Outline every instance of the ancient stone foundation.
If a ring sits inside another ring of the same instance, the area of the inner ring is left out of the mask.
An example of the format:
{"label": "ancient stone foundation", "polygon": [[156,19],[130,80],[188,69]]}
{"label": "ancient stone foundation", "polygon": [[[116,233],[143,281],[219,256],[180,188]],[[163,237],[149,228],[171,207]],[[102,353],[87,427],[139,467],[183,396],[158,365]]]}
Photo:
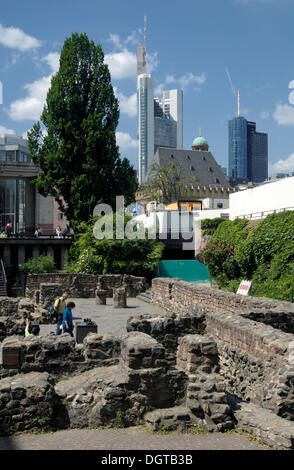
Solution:
{"label": "ancient stone foundation", "polygon": [[112,297],[114,288],[118,288],[125,287],[127,290],[127,294],[129,297],[133,297],[146,290],[149,286],[145,278],[122,274],[120,275],[99,275],[83,274],[79,273],[75,274],[67,273],[50,273],[46,274],[31,274],[27,276],[26,285],[26,296],[32,299],[34,298],[34,292],[40,290],[40,284],[58,284],[62,286],[62,291],[66,291],[71,298],[94,298],[96,289],[107,290],[107,297]]}
{"label": "ancient stone foundation", "polygon": [[[152,300],[168,310],[159,315],[144,315],[129,318],[127,325],[128,333],[117,337],[89,334],[79,346],[70,335],[34,337],[7,336],[3,343],[3,354],[8,360],[5,368],[0,369],[0,422],[6,423],[1,427],[1,433],[35,429],[43,423],[53,429],[107,425],[126,426],[144,424],[154,431],[162,429],[185,429],[200,425],[211,431],[222,431],[236,427],[256,435],[273,447],[294,448],[294,363],[293,304],[268,299],[246,298],[207,287],[203,287],[173,279],[154,279],[152,289]],[[4,315],[0,320],[0,334],[17,333],[23,326],[20,317],[8,317]],[[18,311],[28,311],[30,304],[18,301]],[[38,416],[34,406],[36,396],[40,396],[40,412]],[[3,305],[10,305],[4,298]]]}

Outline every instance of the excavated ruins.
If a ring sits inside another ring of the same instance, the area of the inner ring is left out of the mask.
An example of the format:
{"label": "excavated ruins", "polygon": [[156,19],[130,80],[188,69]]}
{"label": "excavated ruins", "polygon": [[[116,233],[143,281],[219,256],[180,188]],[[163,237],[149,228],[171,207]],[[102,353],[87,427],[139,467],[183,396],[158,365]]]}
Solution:
{"label": "excavated ruins", "polygon": [[[236,428],[255,435],[268,445],[291,450],[294,446],[294,304],[264,298],[246,297],[176,279],[158,278],[152,280],[151,301],[164,309],[165,313],[130,317],[127,323],[127,333],[119,335],[103,335],[90,333],[80,345],[68,334],[57,336],[53,334],[24,338],[24,318],[29,314],[41,323],[49,323],[48,307],[54,298],[65,290],[62,278],[46,278],[30,280],[27,298],[15,299],[4,297],[0,298],[0,340],[2,344],[3,365],[0,369],[0,434],[5,434],[36,429],[54,429],[146,425],[151,431],[182,429],[201,426],[211,431],[224,431]],[[125,306],[126,295],[134,296],[147,289],[146,280],[131,276],[99,276],[94,278],[72,279],[71,296],[76,297],[96,297],[97,304],[103,309],[104,297],[113,296],[113,301]]]}

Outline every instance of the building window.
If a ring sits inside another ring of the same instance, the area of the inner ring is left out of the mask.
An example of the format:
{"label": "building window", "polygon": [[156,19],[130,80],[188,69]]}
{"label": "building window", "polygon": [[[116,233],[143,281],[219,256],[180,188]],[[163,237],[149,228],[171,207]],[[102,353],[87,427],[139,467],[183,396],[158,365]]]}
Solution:
{"label": "building window", "polygon": [[195,170],[194,166],[192,166],[189,168],[193,171],[195,171]]}
{"label": "building window", "polygon": [[220,208],[218,209],[223,208],[223,203],[217,203],[217,208]]}
{"label": "building window", "polygon": [[206,157],[204,156],[202,156],[202,160],[205,161],[206,161]]}
{"label": "building window", "polygon": [[62,213],[58,213],[58,220],[62,220],[63,218],[63,214]]}
{"label": "building window", "polygon": [[191,160],[190,156],[188,155],[187,154],[187,159],[190,160]]}
{"label": "building window", "polygon": [[208,167],[208,171],[210,172],[214,172],[213,171],[212,167]]}

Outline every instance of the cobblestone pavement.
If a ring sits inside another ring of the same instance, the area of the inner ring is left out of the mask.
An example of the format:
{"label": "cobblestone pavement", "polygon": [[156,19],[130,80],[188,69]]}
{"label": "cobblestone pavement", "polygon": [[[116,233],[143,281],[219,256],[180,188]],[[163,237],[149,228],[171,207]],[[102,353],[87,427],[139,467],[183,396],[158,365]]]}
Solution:
{"label": "cobblestone pavement", "polygon": [[[74,322],[89,318],[97,323],[99,334],[120,334],[124,332],[126,333],[126,324],[129,317],[148,313],[154,315],[161,313],[165,313],[165,311],[153,304],[149,304],[136,298],[127,298],[127,308],[117,309],[112,306],[113,302],[112,298],[107,298],[107,305],[96,305],[94,297],[93,299],[68,299],[77,305],[73,311],[73,318]],[[56,331],[56,325],[40,325],[40,335],[48,334],[48,333]]]}
{"label": "cobblestone pavement", "polygon": [[24,434],[12,437],[0,438],[0,450],[171,450],[175,451],[180,450],[263,450],[266,448],[258,444],[248,440],[243,436],[236,434],[230,434],[212,433],[205,435],[199,435],[185,434],[177,432],[164,435],[154,434],[138,427],[133,428],[101,430],[72,430],[60,431],[49,434]]}

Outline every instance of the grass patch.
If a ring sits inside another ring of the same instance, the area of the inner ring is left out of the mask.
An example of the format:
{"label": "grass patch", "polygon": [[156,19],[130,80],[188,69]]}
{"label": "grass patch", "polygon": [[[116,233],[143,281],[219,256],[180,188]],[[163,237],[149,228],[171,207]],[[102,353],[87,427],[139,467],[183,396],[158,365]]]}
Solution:
{"label": "grass patch", "polygon": [[205,435],[210,433],[208,429],[204,426],[202,424],[198,424],[198,425],[191,426],[186,429],[186,433],[188,434]]}

